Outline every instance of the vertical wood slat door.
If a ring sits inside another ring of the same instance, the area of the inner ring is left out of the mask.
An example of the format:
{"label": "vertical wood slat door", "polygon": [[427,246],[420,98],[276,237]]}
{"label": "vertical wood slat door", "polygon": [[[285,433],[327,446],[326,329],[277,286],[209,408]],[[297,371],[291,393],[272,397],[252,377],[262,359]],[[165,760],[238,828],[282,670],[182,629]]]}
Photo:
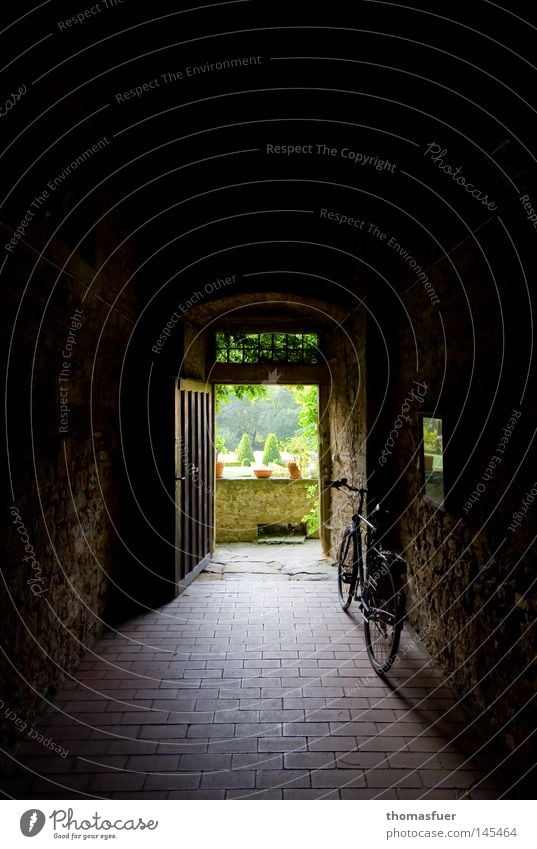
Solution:
{"label": "vertical wood slat door", "polygon": [[211,554],[214,526],[214,478],[215,474],[213,452],[213,412],[212,387],[203,382],[180,380],[176,397],[176,581],[187,583],[208,563]]}

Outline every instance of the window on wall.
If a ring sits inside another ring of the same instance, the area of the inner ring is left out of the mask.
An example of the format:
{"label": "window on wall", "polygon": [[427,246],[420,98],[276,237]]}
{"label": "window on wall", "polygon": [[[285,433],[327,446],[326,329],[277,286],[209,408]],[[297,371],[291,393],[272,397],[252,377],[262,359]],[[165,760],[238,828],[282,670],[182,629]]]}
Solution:
{"label": "window on wall", "polygon": [[314,364],[319,361],[319,353],[318,349],[319,341],[317,334],[259,333],[232,333],[223,331],[216,333],[216,362],[239,364],[272,363],[283,363]]}
{"label": "window on wall", "polygon": [[421,457],[424,492],[425,497],[439,506],[444,506],[444,462],[443,439],[443,427],[441,418],[422,416],[422,444]]}

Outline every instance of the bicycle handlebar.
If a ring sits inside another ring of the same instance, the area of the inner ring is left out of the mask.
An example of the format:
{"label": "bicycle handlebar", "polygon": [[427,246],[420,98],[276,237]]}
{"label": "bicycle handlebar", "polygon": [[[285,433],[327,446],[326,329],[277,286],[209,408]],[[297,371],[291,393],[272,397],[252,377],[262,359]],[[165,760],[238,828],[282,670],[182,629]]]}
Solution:
{"label": "bicycle handlebar", "polygon": [[356,492],[362,494],[367,494],[367,489],[363,488],[355,487],[349,484],[347,478],[343,478],[335,481],[327,481],[327,486],[338,489],[342,487],[348,489],[349,491]]}

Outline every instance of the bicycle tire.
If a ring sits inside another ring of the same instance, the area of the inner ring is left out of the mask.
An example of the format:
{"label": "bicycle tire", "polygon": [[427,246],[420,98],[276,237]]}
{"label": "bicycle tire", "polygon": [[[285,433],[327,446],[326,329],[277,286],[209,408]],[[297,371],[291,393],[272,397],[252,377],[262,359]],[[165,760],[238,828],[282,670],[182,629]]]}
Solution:
{"label": "bicycle tire", "polygon": [[341,541],[337,563],[338,569],[338,591],[340,603],[343,610],[347,610],[351,603],[355,590],[358,571],[356,540],[354,533],[348,528],[344,533]]}
{"label": "bicycle tire", "polygon": [[404,603],[400,573],[395,562],[395,556],[390,553],[383,553],[376,556],[369,571],[363,597],[366,614],[364,627],[366,646],[371,665],[377,674],[382,675],[389,671],[397,654],[403,625]]}

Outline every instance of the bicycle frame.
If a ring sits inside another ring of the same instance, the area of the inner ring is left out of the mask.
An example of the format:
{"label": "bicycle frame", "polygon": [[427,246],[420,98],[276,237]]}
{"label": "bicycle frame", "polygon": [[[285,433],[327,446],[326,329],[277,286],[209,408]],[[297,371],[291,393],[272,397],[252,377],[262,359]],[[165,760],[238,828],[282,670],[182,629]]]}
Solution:
{"label": "bicycle frame", "polygon": [[[367,490],[362,488],[358,489],[347,486],[350,491],[358,492],[360,497],[357,511],[352,516],[349,528],[353,536],[355,543],[355,549],[357,554],[358,574],[358,578],[353,596],[355,600],[359,600],[363,605],[363,601],[359,593],[363,591],[367,578],[367,556],[370,549],[367,538],[368,534],[377,530],[375,526],[366,516],[364,512],[364,503]],[[363,531],[365,526],[365,534]]]}
{"label": "bicycle frame", "polygon": [[354,512],[350,523],[342,534],[338,558],[338,594],[343,611],[347,611],[352,600],[357,600],[359,613],[363,620],[366,646],[371,663],[376,673],[383,676],[391,667],[396,656],[403,624],[404,598],[401,585],[401,576],[407,568],[401,557],[382,547],[382,525],[375,524],[364,512],[364,503],[367,490],[350,485],[345,477],[340,480],[328,482],[328,485],[338,489],[343,488],[349,493],[359,493],[358,509]]}
{"label": "bicycle frame", "polygon": [[352,516],[349,528],[353,536],[358,566],[358,577],[353,598],[358,599],[359,593],[365,584],[366,576],[366,570],[367,548],[363,537],[362,526],[368,521],[363,513],[363,508],[365,496],[363,489],[360,493],[360,501],[357,511]]}

